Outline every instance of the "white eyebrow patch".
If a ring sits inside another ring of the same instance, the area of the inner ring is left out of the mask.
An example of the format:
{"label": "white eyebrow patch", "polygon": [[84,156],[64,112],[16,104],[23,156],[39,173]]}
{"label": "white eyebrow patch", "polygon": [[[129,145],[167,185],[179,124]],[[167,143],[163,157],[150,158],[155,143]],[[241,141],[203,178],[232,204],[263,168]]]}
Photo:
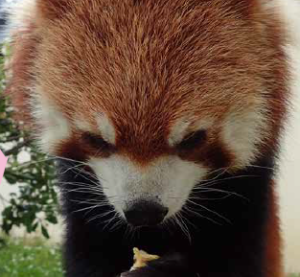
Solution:
{"label": "white eyebrow patch", "polygon": [[85,132],[92,132],[92,128],[90,124],[91,123],[87,123],[89,122],[82,120],[84,119],[75,119],[73,122],[73,123],[77,129],[78,129]]}
{"label": "white eyebrow patch", "polygon": [[168,140],[170,146],[174,146],[182,141],[185,136],[192,132],[194,132],[200,130],[205,130],[209,128],[213,125],[213,120],[211,119],[202,119],[195,122],[189,121],[186,119],[179,119],[171,128]]}
{"label": "white eyebrow patch", "polygon": [[115,129],[112,123],[109,119],[105,114],[102,113],[98,115],[97,114],[96,119],[97,125],[102,136],[104,140],[112,144],[115,144],[116,140],[116,136]]}

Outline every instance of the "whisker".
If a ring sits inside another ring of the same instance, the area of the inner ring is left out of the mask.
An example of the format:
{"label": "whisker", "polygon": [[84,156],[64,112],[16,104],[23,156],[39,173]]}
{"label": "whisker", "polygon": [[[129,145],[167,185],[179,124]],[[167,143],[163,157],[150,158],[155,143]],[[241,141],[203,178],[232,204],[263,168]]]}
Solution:
{"label": "whisker", "polygon": [[176,213],[178,214],[175,214],[173,218],[174,218],[175,222],[177,222],[178,225],[184,234],[185,234],[191,244],[191,238],[188,227],[186,225],[183,221],[181,216],[180,213]]}
{"label": "whisker", "polygon": [[64,174],[69,173],[67,172],[74,170],[72,169],[77,169],[75,168],[86,166],[84,164],[78,163],[80,164],[75,164],[74,166],[66,168],[66,170],[61,173]]}
{"label": "whisker", "polygon": [[103,218],[103,217],[107,216],[112,213],[116,211],[113,209],[109,211],[95,216],[90,218],[87,222],[87,223],[91,223],[93,221],[97,219]]}
{"label": "whisker", "polygon": [[241,198],[247,201],[251,201],[248,198],[242,195],[235,192],[219,189],[209,187],[207,188],[204,187],[202,188],[197,189],[197,191],[201,191],[201,193],[205,193],[216,192],[223,193],[229,196],[236,196]]}
{"label": "whisker", "polygon": [[[98,184],[98,180],[99,178],[95,175],[81,168],[81,170],[79,170],[79,169],[75,167],[68,169],[76,173],[77,175],[74,177],[78,177],[78,176],[82,177],[87,180],[93,183]],[[90,179],[91,177],[93,179]],[[88,178],[89,176],[90,178]]]}
{"label": "whisker", "polygon": [[55,158],[51,157],[48,158],[36,161],[31,161],[23,162],[22,164],[15,166],[11,166],[7,168],[14,169],[20,169],[24,167],[30,166],[32,165],[41,163],[49,161],[55,160]]}
{"label": "whisker", "polygon": [[117,217],[118,219],[118,213],[114,210],[115,213],[114,216],[110,219],[103,222],[106,222],[106,224],[103,228],[104,231],[107,227],[108,228],[109,225],[116,220]]}
{"label": "whisker", "polygon": [[97,204],[92,206],[91,206],[80,209],[77,210],[72,212],[72,213],[76,213],[88,210],[94,210],[96,208],[105,206],[107,205],[101,205]]}
{"label": "whisker", "polygon": [[125,224],[124,220],[120,217],[122,216],[119,216],[117,221],[115,223],[110,229],[110,231],[114,231],[121,227],[124,223]]}
{"label": "whisker", "polygon": [[89,164],[85,162],[77,160],[76,160],[69,158],[64,157],[55,155],[51,156],[56,159],[61,160],[72,162],[83,164],[89,166]]}
{"label": "whisker", "polygon": [[251,177],[251,178],[260,177],[257,175],[239,175],[237,176],[233,176],[220,179],[209,182],[204,182],[201,184],[199,185],[203,186],[208,187],[208,186],[223,182],[224,181],[239,179]]}
{"label": "whisker", "polygon": [[188,198],[188,202],[196,206],[198,206],[203,209],[209,212],[210,212],[215,215],[219,217],[228,223],[232,224],[231,223],[231,221],[222,215],[206,207],[205,206],[195,202],[189,199]]}
{"label": "whisker", "polygon": [[211,197],[213,198],[204,197],[206,198],[202,197],[194,196],[190,196],[189,199],[196,200],[207,201],[218,200],[222,200],[226,199],[232,195],[227,194],[229,195],[227,195],[220,197]]}
{"label": "whisker", "polygon": [[204,179],[200,182],[206,182],[215,180],[227,172],[228,168],[220,168],[222,169],[218,169],[211,172],[210,173],[209,175],[212,175],[219,171],[221,171],[220,173],[211,178],[207,179]]}
{"label": "whisker", "polygon": [[[64,187],[63,186],[60,190],[64,193],[72,193],[81,194],[79,193],[86,194],[94,194],[98,196],[106,196],[104,192],[99,188],[85,186],[81,186],[79,187],[75,187],[71,189]],[[111,196],[107,197],[110,198],[110,197]]]}
{"label": "whisker", "polygon": [[98,193],[102,195],[104,195],[103,188],[101,187],[90,186],[89,184],[74,184],[74,185],[71,183],[61,183],[61,185],[70,185],[75,188],[70,188],[70,189],[65,187],[65,186],[60,189],[67,192],[93,192]]}
{"label": "whisker", "polygon": [[252,168],[250,167],[255,168],[266,169],[272,171],[274,171],[274,168],[270,167],[261,166],[257,165],[248,165],[247,168],[249,167]]}
{"label": "whisker", "polygon": [[222,225],[222,224],[214,220],[199,213],[193,210],[189,207],[186,204],[183,208],[183,212],[184,211],[188,213],[191,213],[199,217],[207,220],[217,225]]}
{"label": "whisker", "polygon": [[108,200],[91,199],[87,200],[78,200],[72,199],[69,201],[82,205],[86,205],[98,203],[98,204],[100,203],[104,204],[101,206],[111,206],[117,203],[122,201],[113,201],[109,202]]}

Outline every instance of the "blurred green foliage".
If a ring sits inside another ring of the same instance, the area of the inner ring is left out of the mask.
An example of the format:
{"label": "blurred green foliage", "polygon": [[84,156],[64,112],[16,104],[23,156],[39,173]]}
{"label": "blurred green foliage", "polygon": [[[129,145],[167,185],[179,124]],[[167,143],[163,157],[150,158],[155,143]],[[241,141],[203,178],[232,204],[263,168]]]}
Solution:
{"label": "blurred green foliage", "polygon": [[[29,133],[19,128],[17,123],[12,119],[13,111],[9,104],[9,99],[4,93],[5,82],[4,73],[4,58],[0,54],[0,147],[3,152],[8,158],[8,163],[5,171],[4,178],[12,186],[17,187],[17,193],[11,193],[9,199],[4,199],[0,192],[0,201],[4,202],[5,208],[2,213],[1,228],[5,233],[9,233],[14,226],[24,226],[27,232],[31,233],[39,229],[45,237],[49,238],[47,227],[48,223],[57,224],[58,205],[57,194],[54,184],[55,177],[53,160],[52,160],[44,154],[40,152],[38,148],[34,143]],[[26,162],[21,160],[26,155]]]}
{"label": "blurred green foliage", "polygon": [[43,242],[35,241],[31,241],[26,243],[17,240],[13,242],[8,240],[4,246],[0,247],[0,276],[4,277],[63,277],[63,269],[61,260],[61,253],[60,249],[54,246],[46,246]]}

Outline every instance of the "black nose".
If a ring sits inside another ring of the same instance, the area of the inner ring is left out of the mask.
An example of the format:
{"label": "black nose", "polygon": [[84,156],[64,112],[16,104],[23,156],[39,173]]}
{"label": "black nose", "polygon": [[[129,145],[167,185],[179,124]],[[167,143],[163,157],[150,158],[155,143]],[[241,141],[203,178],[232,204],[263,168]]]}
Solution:
{"label": "black nose", "polygon": [[147,226],[156,225],[162,222],[164,218],[168,212],[168,209],[157,203],[148,201],[139,201],[131,206],[126,212],[125,210],[125,216],[128,222],[134,226]]}

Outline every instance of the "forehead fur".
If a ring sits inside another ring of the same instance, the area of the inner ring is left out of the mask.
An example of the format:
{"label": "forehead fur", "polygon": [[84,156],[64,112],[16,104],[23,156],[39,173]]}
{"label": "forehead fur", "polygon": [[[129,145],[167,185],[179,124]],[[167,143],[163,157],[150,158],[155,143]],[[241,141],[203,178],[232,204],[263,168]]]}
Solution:
{"label": "forehead fur", "polygon": [[[35,52],[34,70],[35,80],[41,88],[41,93],[46,93],[67,117],[84,118],[89,124],[96,125],[95,114],[104,113],[115,127],[116,140],[128,148],[143,145],[144,149],[139,150],[144,156],[147,146],[155,154],[154,144],[157,149],[157,153],[165,147],[164,142],[175,122],[184,117],[192,121],[210,117],[220,119],[235,107],[239,110],[246,110],[259,102],[261,98],[266,97],[270,108],[266,113],[272,114],[280,121],[283,112],[279,93],[285,91],[285,57],[280,47],[282,43],[280,22],[276,17],[263,11],[256,0],[212,0],[208,1],[182,0],[151,1],[115,0],[100,0],[92,3],[88,1],[61,0],[58,6],[54,0],[37,1],[41,14],[37,19],[38,26],[34,32],[35,40]],[[274,119],[274,132],[279,128]]]}

